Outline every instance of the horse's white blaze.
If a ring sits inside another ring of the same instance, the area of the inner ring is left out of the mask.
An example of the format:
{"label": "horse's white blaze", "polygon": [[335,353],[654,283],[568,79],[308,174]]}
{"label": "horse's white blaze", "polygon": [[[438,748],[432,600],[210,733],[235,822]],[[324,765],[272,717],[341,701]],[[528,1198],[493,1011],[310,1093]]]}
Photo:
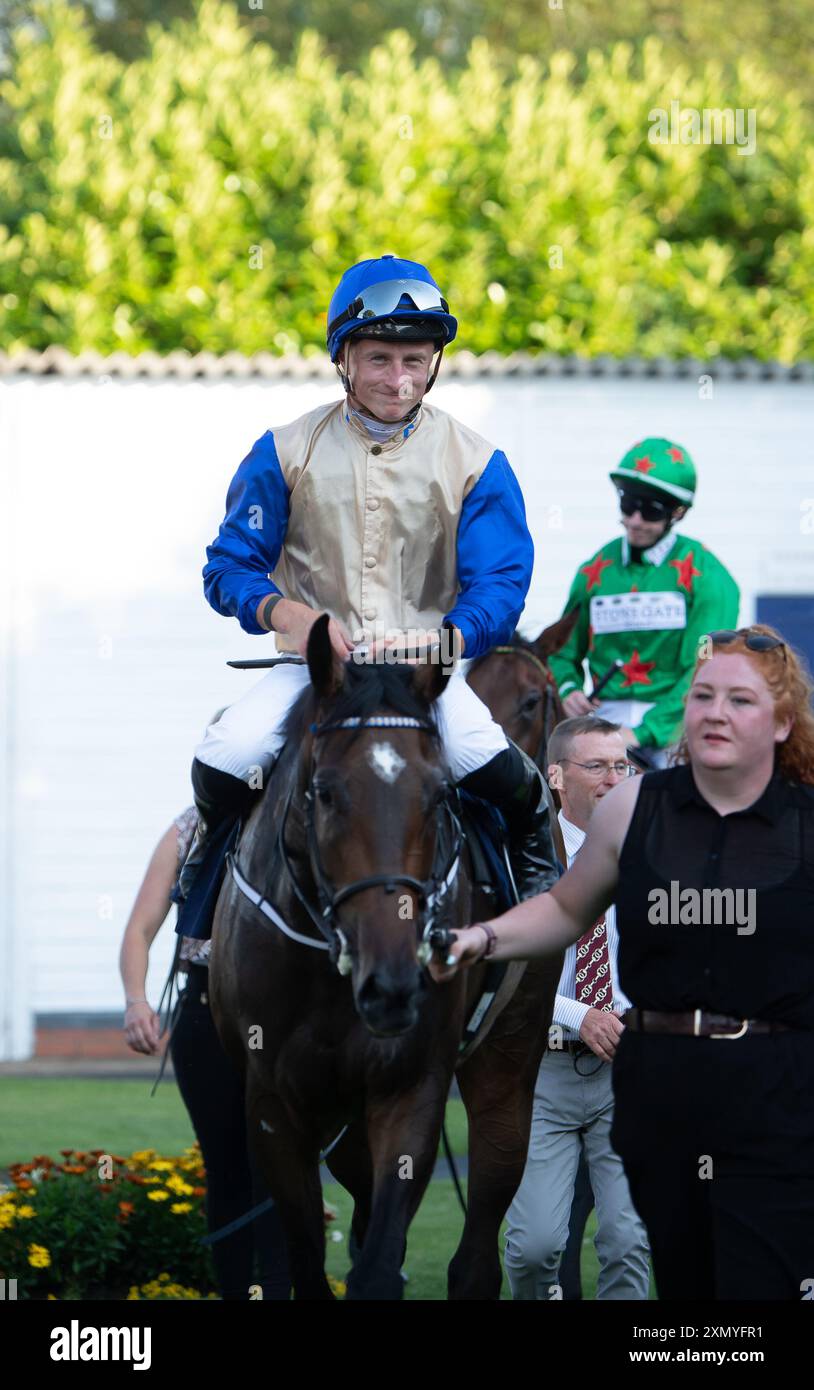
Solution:
{"label": "horse's white blaze", "polygon": [[380,778],[389,784],[394,782],[406,766],[406,762],[389,743],[375,743],[368,752],[368,760],[373,769]]}

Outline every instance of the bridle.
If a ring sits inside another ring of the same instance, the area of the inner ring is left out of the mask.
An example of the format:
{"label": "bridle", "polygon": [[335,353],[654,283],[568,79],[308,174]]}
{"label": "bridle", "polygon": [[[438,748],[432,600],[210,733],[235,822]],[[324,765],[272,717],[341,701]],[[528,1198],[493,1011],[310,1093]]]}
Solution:
{"label": "bridle", "polygon": [[[334,889],[323,869],[314,820],[315,795],[312,779],[304,795],[309,856],[319,901],[313,905],[299,881],[286,841],[286,829],[294,795],[294,787],[288,794],[277,834],[277,849],[295,896],[322,939],[317,940],[296,932],[286,924],[280,914],[246,879],[232,854],[228,859],[230,871],[237,886],[263,914],[288,936],[301,944],[328,951],[340,974],[350,974],[352,963],[347,939],[339,923],[339,909],[359,893],[378,886],[391,895],[399,886],[411,889],[418,900],[423,927],[417,955],[422,966],[428,964],[434,948],[444,945],[447,933],[440,923],[458,874],[463,835],[460,819],[448,795],[440,802],[437,815],[436,852],[429,880],[421,880],[406,874],[374,874]],[[310,726],[313,736],[320,737],[341,730],[409,728],[423,731],[438,738],[438,729],[429,721],[407,716],[357,716]],[[450,850],[445,854],[441,820],[445,815],[452,833]]]}
{"label": "bridle", "polygon": [[555,701],[557,696],[557,687],[551,672],[544,662],[526,647],[506,644],[492,647],[477,660],[470,669],[480,666],[492,654],[519,656],[531,662],[544,678],[543,707],[543,721],[541,734],[533,758],[536,765],[542,770],[542,763],[553,726]]}

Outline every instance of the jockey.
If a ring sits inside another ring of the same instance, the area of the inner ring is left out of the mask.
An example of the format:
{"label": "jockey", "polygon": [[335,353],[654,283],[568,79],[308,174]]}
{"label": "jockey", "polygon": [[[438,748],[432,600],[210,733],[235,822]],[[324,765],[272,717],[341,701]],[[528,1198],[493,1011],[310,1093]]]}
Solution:
{"label": "jockey", "polygon": [[[604,546],[577,570],[564,611],[579,608],[579,618],[565,647],[550,657],[550,667],[569,718],[590,713],[621,724],[627,746],[649,748],[654,765],[666,765],[667,750],[678,734],[683,714],[683,700],[695,665],[699,638],[712,630],[736,627],[740,589],[722,563],[698,541],[675,533],[672,528],[689,510],[696,492],[696,470],[687,450],[668,439],[648,437],[630,449],[610,476],[618,492],[624,536]],[[603,681],[601,703],[583,694],[583,661],[587,657],[593,686]]]}
{"label": "jockey", "polygon": [[[327,611],[332,647],[345,662],[357,648],[380,660],[387,647],[450,627],[461,650],[473,658],[511,637],[520,616],[531,577],[533,550],[519,485],[503,453],[424,398],[436,380],[444,346],[456,336],[457,323],[428,269],[417,263],[387,255],[358,263],[345,272],[329,306],[327,344],[346,396],[262,435],[238,469],[228,492],[225,517],[203,570],[205,597],[219,613],[236,617],[247,633],[275,632],[278,650],[305,655],[311,625]],[[508,738],[457,670],[435,706],[451,776],[461,787],[496,804],[506,819],[512,865],[519,894],[527,898],[551,886],[558,874],[542,780],[536,766]],[[201,821],[179,882],[185,899],[211,838],[227,819],[246,813],[281,748],[286,712],[310,680],[307,665],[283,664],[273,668],[208,729],[192,763],[192,784]]]}

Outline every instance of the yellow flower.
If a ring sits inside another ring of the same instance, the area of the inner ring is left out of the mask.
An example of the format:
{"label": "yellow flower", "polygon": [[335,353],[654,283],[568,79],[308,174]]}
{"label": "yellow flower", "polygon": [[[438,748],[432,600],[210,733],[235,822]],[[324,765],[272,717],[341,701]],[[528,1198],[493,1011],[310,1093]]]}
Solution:
{"label": "yellow flower", "polygon": [[179,1214],[188,1212],[192,1210],[192,1204],[188,1202],[178,1202],[171,1205],[171,1212],[174,1213]]}
{"label": "yellow flower", "polygon": [[10,1227],[14,1224],[15,1214],[13,1210],[7,1209],[0,1209],[0,1230],[8,1229]]}
{"label": "yellow flower", "polygon": [[193,1187],[176,1175],[174,1175],[166,1180],[166,1187],[178,1195],[184,1196],[191,1195],[193,1191]]}
{"label": "yellow flower", "polygon": [[152,1171],[167,1172],[172,1172],[174,1167],[173,1163],[167,1160],[158,1159],[149,1163],[148,1166]]}
{"label": "yellow flower", "polygon": [[50,1266],[51,1262],[51,1257],[49,1251],[44,1247],[32,1243],[28,1248],[28,1261],[31,1266],[35,1268],[46,1268]]}
{"label": "yellow flower", "polygon": [[147,1194],[149,1200],[160,1201],[168,1200],[171,1194],[161,1188],[160,1190],[153,1191]]}
{"label": "yellow flower", "polygon": [[17,1217],[23,1219],[32,1219],[36,1214],[34,1207],[28,1204],[24,1204],[17,1208],[16,1213]]}
{"label": "yellow flower", "polygon": [[156,1151],[151,1148],[134,1152],[130,1157],[132,1163],[139,1164],[149,1163],[154,1156]]}

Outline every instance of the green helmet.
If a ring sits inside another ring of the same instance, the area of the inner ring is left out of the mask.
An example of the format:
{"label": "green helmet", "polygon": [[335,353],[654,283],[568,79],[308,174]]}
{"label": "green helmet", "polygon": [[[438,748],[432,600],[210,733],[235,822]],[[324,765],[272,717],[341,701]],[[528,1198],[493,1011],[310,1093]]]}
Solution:
{"label": "green helmet", "polygon": [[609,475],[612,481],[619,485],[642,487],[665,494],[688,506],[693,504],[697,481],[695,467],[689,454],[683,447],[668,439],[648,436],[628,451],[619,464]]}

